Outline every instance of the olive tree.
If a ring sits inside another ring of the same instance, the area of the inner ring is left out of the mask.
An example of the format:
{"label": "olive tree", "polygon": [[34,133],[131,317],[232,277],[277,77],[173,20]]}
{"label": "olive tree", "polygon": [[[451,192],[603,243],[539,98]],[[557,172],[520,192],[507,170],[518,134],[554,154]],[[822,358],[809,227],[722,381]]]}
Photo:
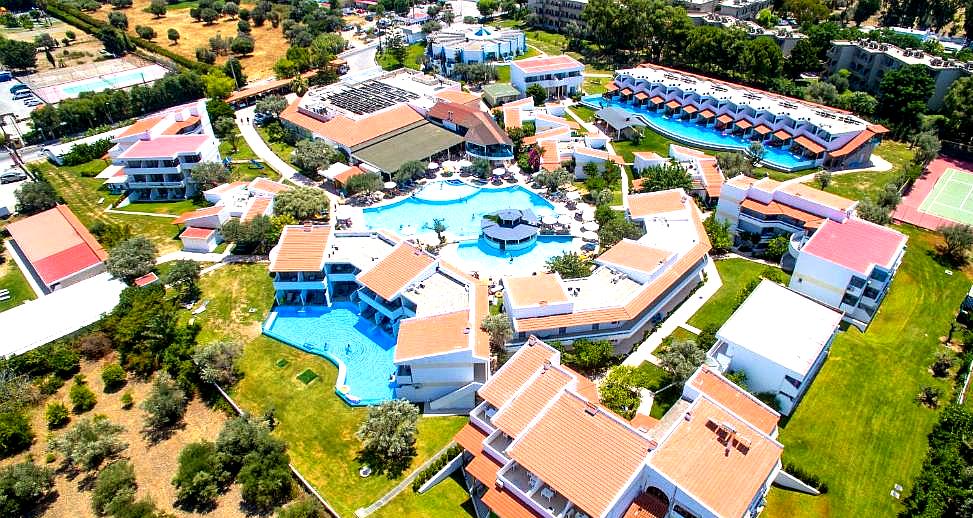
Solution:
{"label": "olive tree", "polygon": [[305,174],[313,176],[318,176],[320,170],[327,169],[330,165],[335,152],[328,144],[321,140],[313,139],[305,139],[297,142],[291,160],[294,165]]}
{"label": "olive tree", "polygon": [[120,243],[110,251],[106,265],[109,272],[115,277],[129,282],[150,272],[154,269],[158,252],[156,246],[144,236],[136,236]]}
{"label": "olive tree", "polygon": [[673,341],[663,352],[656,353],[660,360],[660,366],[672,377],[674,382],[681,385],[686,381],[705,360],[705,353],[698,346],[695,342],[688,340]]}
{"label": "olive tree", "polygon": [[419,414],[418,407],[406,400],[398,399],[383,402],[378,405],[370,407],[366,417],[359,426],[355,436],[363,443],[360,458],[376,471],[387,473],[391,476],[397,476],[407,468],[416,454],[417,422]]}
{"label": "olive tree", "polygon": [[193,361],[199,370],[201,379],[206,382],[219,384],[224,387],[228,387],[234,384],[240,377],[240,372],[236,366],[236,362],[242,354],[242,347],[238,342],[218,341],[199,347],[193,357]]}
{"label": "olive tree", "polygon": [[274,212],[276,216],[287,215],[298,221],[302,221],[327,217],[329,208],[330,202],[324,190],[314,187],[298,187],[278,193],[274,199]]}
{"label": "olive tree", "polygon": [[144,421],[146,431],[150,434],[158,433],[172,426],[181,420],[185,411],[187,404],[186,394],[177,384],[168,373],[162,371],[157,376],[147,397],[140,406],[146,413]]}
{"label": "olive tree", "polygon": [[121,426],[114,424],[104,415],[96,415],[92,417],[82,420],[77,423],[61,436],[54,437],[49,443],[49,449],[63,455],[66,465],[89,471],[96,470],[105,460],[113,457],[128,447],[127,443],[121,440],[119,434],[125,429]]}
{"label": "olive tree", "polygon": [[0,515],[12,517],[19,516],[26,516],[37,507],[39,502],[48,496],[53,489],[54,479],[54,474],[53,470],[39,466],[28,460],[23,462],[6,466],[0,469]]}

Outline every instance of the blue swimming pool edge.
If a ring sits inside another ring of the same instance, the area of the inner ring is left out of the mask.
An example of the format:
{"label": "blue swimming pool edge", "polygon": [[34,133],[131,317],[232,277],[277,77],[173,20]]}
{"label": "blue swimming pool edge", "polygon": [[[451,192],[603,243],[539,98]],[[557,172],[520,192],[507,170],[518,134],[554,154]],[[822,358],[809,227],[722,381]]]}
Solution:
{"label": "blue swimming pool edge", "polygon": [[[650,117],[646,117],[635,111],[628,110],[634,115],[644,122],[654,131],[664,136],[683,144],[716,151],[727,151],[740,152],[743,148],[732,146],[722,146],[716,145],[706,142],[701,142],[669,131],[655,124]],[[775,170],[787,173],[791,173],[816,168],[812,161],[807,166],[795,167],[787,167],[764,159],[762,165]],[[582,98],[581,104],[596,111],[602,108],[587,98]]]}
{"label": "blue swimming pool edge", "polygon": [[[507,185],[500,187],[492,186],[492,187],[476,185],[460,180],[465,185],[476,188],[477,191],[468,195],[448,200],[434,200],[410,196],[406,196],[388,203],[375,205],[363,208],[361,212],[379,212],[406,203],[410,200],[414,200],[432,205],[447,205],[468,200],[480,194],[484,191],[524,191],[533,195],[541,199],[553,209],[555,205],[536,192],[521,185]],[[436,180],[438,181],[427,183],[422,187],[425,188],[436,183],[444,182],[448,183],[451,180]]]}
{"label": "blue swimming pool edge", "polygon": [[342,390],[341,387],[346,386],[345,381],[347,373],[347,368],[342,360],[327,353],[308,349],[303,344],[299,345],[290,341],[279,334],[271,330],[272,325],[276,320],[278,313],[272,310],[262,326],[262,333],[267,336],[304,352],[324,358],[333,364],[338,368],[338,372],[335,384],[334,391],[347,405],[355,407],[377,405],[385,400],[364,400]]}

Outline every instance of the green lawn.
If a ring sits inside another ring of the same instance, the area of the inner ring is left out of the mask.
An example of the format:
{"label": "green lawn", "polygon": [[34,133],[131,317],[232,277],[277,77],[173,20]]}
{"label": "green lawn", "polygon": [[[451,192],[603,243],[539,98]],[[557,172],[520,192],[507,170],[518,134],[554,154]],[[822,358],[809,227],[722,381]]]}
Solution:
{"label": "green lawn", "polygon": [[460,477],[455,475],[442,481],[424,494],[419,494],[408,488],[387,504],[370,516],[376,518],[458,518],[473,517],[474,513],[471,500]]}
{"label": "green lawn", "polygon": [[908,144],[890,140],[885,140],[876,148],[875,154],[892,163],[894,167],[888,172],[865,172],[834,176],[831,184],[826,191],[855,200],[860,200],[870,196],[874,197],[876,193],[883,189],[886,184],[890,183],[913,158],[914,152],[908,148]]}
{"label": "green lawn", "polygon": [[584,77],[582,89],[587,94],[603,94],[606,90],[605,85],[612,79],[608,77]]}
{"label": "green lawn", "polygon": [[743,259],[725,259],[716,261],[715,264],[722,280],[723,284],[713,297],[708,301],[688,320],[689,324],[699,329],[703,329],[710,325],[720,326],[729,318],[733,311],[740,293],[754,279],[758,278],[763,271],[770,267],[763,264]]}
{"label": "green lawn", "polygon": [[828,359],[792,418],[783,426],[780,436],[786,460],[819,477],[829,485],[830,491],[825,496],[811,497],[774,488],[769,495],[765,516],[794,518],[830,516],[895,516],[902,508],[889,494],[895,483],[905,486],[905,496],[921,466],[927,445],[926,437],[937,418],[937,412],[918,405],[914,399],[923,385],[941,386],[946,392],[945,399],[953,399],[949,382],[935,379],[929,374],[929,366],[941,348],[937,337],[947,335],[954,314],[970,286],[970,278],[957,271],[950,277],[934,259],[932,234],[903,227],[910,237],[908,250],[890,291],[868,331],[863,334],[852,328],[836,337]]}
{"label": "green lawn", "polygon": [[135,212],[145,212],[163,214],[177,215],[203,207],[208,206],[209,203],[202,201],[197,203],[190,199],[182,200],[170,202],[134,202],[116,210]]}
{"label": "green lawn", "polygon": [[[272,406],[280,423],[274,432],[287,442],[292,461],[301,472],[343,516],[353,516],[355,509],[369,505],[393,487],[398,481],[375,475],[363,480],[358,474],[359,464],[355,459],[359,444],[354,434],[367,409],[350,407],[333,392],[338,369],[324,358],[306,353],[260,334],[262,322],[266,317],[273,302],[273,286],[264,264],[226,266],[201,279],[202,299],[209,301],[206,311],[194,317],[203,327],[199,343],[230,338],[246,344],[240,366],[245,378],[232,389],[234,399],[249,412],[259,413]],[[467,421],[466,416],[450,417],[421,417],[419,425],[418,455],[411,469],[428,459],[451,441],[452,437]],[[305,386],[297,376],[309,369],[320,377]],[[441,497],[460,506],[463,501],[452,491]],[[277,365],[280,360],[287,362],[283,367]]]}
{"label": "green lawn", "polygon": [[531,47],[528,47],[526,52],[513,59],[518,60],[527,59],[539,56],[542,54],[536,49]]}
{"label": "green lawn", "polygon": [[4,289],[9,290],[10,299],[5,301],[0,301],[0,312],[4,311],[27,301],[35,299],[36,295],[28,283],[23,274],[12,259],[6,253],[0,253],[0,256],[6,256],[6,260],[0,265],[0,289]]}
{"label": "green lawn", "polygon": [[[407,51],[402,66],[416,70],[418,70],[421,56],[425,53],[425,44],[420,42],[407,46]],[[376,54],[376,60],[381,67],[385,70],[393,70],[400,67],[391,54],[387,53]]]}
{"label": "green lawn", "polygon": [[510,74],[511,74],[509,65],[495,65],[494,68],[497,74],[496,82],[501,83],[510,83]]}
{"label": "green lawn", "polygon": [[586,106],[580,105],[576,105],[569,108],[569,109],[582,120],[586,122],[592,122],[594,119],[594,114],[596,110]]}
{"label": "green lawn", "polygon": [[287,164],[290,164],[291,155],[295,148],[292,146],[284,142],[277,142],[271,141],[268,131],[265,127],[257,127],[257,132],[272,151]]}
{"label": "green lawn", "polygon": [[242,136],[238,138],[236,151],[234,151],[231,143],[227,140],[222,140],[219,147],[220,155],[224,158],[230,157],[233,160],[245,160],[256,159],[258,158],[254,152],[250,148]]}
{"label": "green lawn", "polygon": [[633,162],[634,158],[634,152],[638,151],[647,152],[654,152],[664,157],[668,156],[668,152],[669,144],[674,142],[666,137],[647,128],[644,128],[642,141],[637,145],[630,141],[613,141],[612,145],[616,153],[622,156],[627,163]]}
{"label": "green lawn", "polygon": [[[84,178],[72,171],[78,168],[59,168],[45,161],[35,163],[42,174],[53,186],[83,224],[89,227],[97,220],[107,224],[125,224],[131,227],[133,235],[142,235],[153,241],[159,248],[160,254],[181,249],[181,242],[177,239],[178,231],[177,226],[171,223],[171,219],[150,216],[114,214],[104,212],[110,203],[116,200],[117,196],[111,195],[101,187],[103,180],[92,178]],[[102,203],[97,201],[103,198]]]}

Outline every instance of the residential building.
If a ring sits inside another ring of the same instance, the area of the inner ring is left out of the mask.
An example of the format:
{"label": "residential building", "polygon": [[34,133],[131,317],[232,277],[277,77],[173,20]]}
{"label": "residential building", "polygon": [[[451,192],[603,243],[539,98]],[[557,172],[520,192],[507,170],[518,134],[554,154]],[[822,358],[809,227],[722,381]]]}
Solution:
{"label": "residential building", "polygon": [[329,305],[337,303],[352,303],[361,316],[395,339],[395,396],[430,405],[431,409],[470,409],[474,404],[475,392],[489,377],[489,336],[479,325],[488,312],[488,289],[486,284],[397,238],[380,232],[337,231],[326,225],[292,225],[284,227],[280,240],[270,254],[270,271],[273,278],[277,306]]}
{"label": "residential building", "polygon": [[584,27],[584,22],[582,18],[582,14],[587,4],[587,0],[528,0],[527,6],[530,12],[537,16],[537,22],[539,26],[561,32],[571,24],[576,25],[579,29]]}
{"label": "residential building", "polygon": [[42,292],[46,294],[96,276],[106,271],[105,261],[108,256],[106,251],[66,205],[58,205],[53,208],[8,224],[5,228],[11,237],[8,246],[25,275],[29,276]]}
{"label": "residential building", "polygon": [[523,343],[532,335],[568,343],[580,338],[594,338],[620,341],[641,337],[644,328],[660,321],[684,300],[702,278],[702,271],[708,260],[709,242],[703,227],[700,213],[693,200],[681,189],[626,196],[624,203],[628,217],[645,228],[646,234],[638,240],[623,240],[595,258],[596,267],[590,276],[574,279],[563,279],[556,273],[504,278],[504,306],[512,321],[514,344]]}
{"label": "residential building", "polygon": [[930,55],[919,49],[902,49],[893,45],[866,40],[856,41],[835,41],[828,52],[827,75],[833,75],[844,69],[850,71],[849,84],[853,90],[865,90],[877,95],[881,80],[888,71],[898,69],[907,65],[923,65],[934,79],[934,89],[932,95],[925,101],[930,109],[937,110],[941,107],[946,94],[953,82],[958,79],[973,74],[973,62],[966,62]]}
{"label": "residential building", "polygon": [[905,253],[907,236],[896,230],[869,222],[852,216],[842,222],[826,219],[813,234],[796,234],[791,237],[789,256],[796,257],[789,287],[794,290],[828,306],[843,312],[846,320],[864,330],[872,320],[888,291]]}
{"label": "residential building", "polygon": [[223,241],[221,230],[224,224],[233,217],[243,222],[247,222],[258,216],[269,216],[273,214],[273,199],[276,194],[291,187],[261,176],[248,182],[235,182],[222,184],[207,190],[203,194],[204,198],[214,205],[183,213],[171,222],[185,227],[180,236],[185,251],[206,253],[211,252]]}
{"label": "residential building", "polygon": [[549,98],[562,98],[581,93],[581,87],[583,80],[584,65],[567,55],[539,57],[516,61],[510,64],[511,84],[522,94],[526,95],[526,89],[535,84],[542,86],[548,93]]}
{"label": "residential building", "polygon": [[800,32],[798,27],[790,25],[784,22],[774,27],[764,28],[750,19],[742,19],[720,12],[718,13],[690,13],[689,16],[695,25],[701,25],[714,26],[745,31],[750,38],[768,37],[774,40],[780,48],[784,57],[789,57],[797,42],[806,37]]}
{"label": "residential building", "polygon": [[646,169],[652,167],[657,167],[671,162],[677,164],[689,173],[692,180],[692,189],[691,193],[707,205],[716,204],[720,197],[720,193],[725,180],[715,157],[693,149],[673,144],[669,144],[669,158],[664,158],[653,152],[634,152],[633,170],[639,173],[639,178],[633,181],[633,188],[638,190],[649,174]]}
{"label": "residential building", "polygon": [[160,201],[179,200],[194,197],[198,191],[198,185],[192,178],[190,172],[195,165],[204,162],[220,162],[219,143],[214,134],[205,105],[205,99],[196,102],[180,106],[138,121],[125,129],[113,138],[114,146],[108,151],[113,163],[98,176],[117,189],[127,190],[131,201]]}
{"label": "residential building", "polygon": [[660,420],[639,414],[630,422],[600,404],[594,383],[561,364],[559,352],[533,336],[479,390],[480,403],[470,414],[470,421],[454,438],[464,449],[464,474],[473,498],[501,518],[529,517],[553,518],[717,517],[755,517],[762,509],[767,491],[781,472],[782,446],[777,440],[778,414],[713,370],[702,366],[685,384],[681,397]]}
{"label": "residential building", "polygon": [[440,68],[439,72],[447,76],[452,73],[452,69],[457,63],[468,64],[487,63],[495,61],[509,61],[525,53],[527,49],[525,35],[521,30],[457,23],[426,36],[427,46],[426,53]]}
{"label": "residential building", "polygon": [[431,122],[463,137],[465,141],[465,153],[472,158],[482,158],[492,161],[508,161],[514,159],[513,142],[504,130],[496,122],[490,114],[480,110],[479,106],[472,108],[466,105],[449,102],[439,102],[427,111],[426,116]]}
{"label": "residential building", "polygon": [[442,78],[426,75],[407,69],[401,69],[362,81],[345,81],[309,90],[306,95],[290,104],[280,115],[283,122],[307,137],[321,139],[348,155],[351,159],[348,165],[357,166],[366,172],[382,173],[388,177],[406,162],[413,160],[427,161],[452,156],[462,156],[465,139],[424,119],[424,114],[441,99],[439,95],[447,91],[460,91],[459,84]]}
{"label": "residential building", "polygon": [[685,7],[688,13],[716,13],[729,16],[743,20],[750,20],[754,18],[760,10],[773,7],[773,0],[682,0],[678,3]]}
{"label": "residential building", "polygon": [[751,392],[775,394],[783,415],[790,415],[810,386],[828,355],[842,319],[841,313],[776,283],[764,279],[716,333],[717,341],[707,355],[723,373],[740,371],[746,375],[746,384]]}
{"label": "residential building", "polygon": [[[849,168],[869,165],[872,151],[888,130],[882,126],[871,124],[849,112],[736,84],[651,64],[644,64],[635,68],[617,71],[615,79],[606,85],[605,97],[644,110],[695,123],[702,129],[711,129],[713,136],[731,134],[741,138],[761,142],[766,146],[788,150],[804,164],[829,168]],[[719,148],[707,140],[701,145]],[[683,139],[683,135],[673,135],[677,139]]]}
{"label": "residential building", "polygon": [[731,233],[735,236],[737,245],[762,250],[770,239],[779,236],[801,235],[813,233],[828,219],[843,222],[853,214],[858,202],[819,190],[797,182],[781,183],[769,178],[757,179],[743,175],[739,175],[723,183],[715,217],[728,222]]}

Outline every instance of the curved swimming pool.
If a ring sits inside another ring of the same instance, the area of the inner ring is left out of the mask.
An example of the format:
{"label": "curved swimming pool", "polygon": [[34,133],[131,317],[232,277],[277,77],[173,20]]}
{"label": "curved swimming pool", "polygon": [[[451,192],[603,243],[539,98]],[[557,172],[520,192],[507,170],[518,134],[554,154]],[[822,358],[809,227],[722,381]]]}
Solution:
{"label": "curved swimming pool", "polygon": [[[583,97],[583,102],[596,109],[609,106],[621,109],[639,117],[656,131],[680,143],[712,150],[729,150],[746,151],[751,141],[729,133],[725,134],[708,127],[704,127],[693,121],[679,120],[664,116],[660,113],[636,108],[629,104],[613,99],[609,101],[598,95]],[[785,171],[794,171],[816,167],[813,161],[800,158],[781,147],[765,146],[766,154],[763,160],[768,167]]]}
{"label": "curved swimming pool", "polygon": [[434,219],[442,219],[448,232],[461,238],[479,238],[481,219],[484,215],[503,209],[530,209],[539,217],[552,213],[555,207],[542,197],[519,185],[497,188],[480,188],[458,180],[446,180],[429,183],[412,196],[384,206],[363,209],[366,226],[372,230],[386,229],[406,237],[433,231]]}
{"label": "curved swimming pool", "polygon": [[458,266],[470,271],[479,273],[481,277],[523,275],[535,271],[542,271],[546,269],[546,261],[551,257],[560,255],[568,251],[577,251],[578,246],[574,237],[568,236],[542,235],[528,249],[513,251],[504,251],[491,247],[480,239],[460,242],[455,250]]}

